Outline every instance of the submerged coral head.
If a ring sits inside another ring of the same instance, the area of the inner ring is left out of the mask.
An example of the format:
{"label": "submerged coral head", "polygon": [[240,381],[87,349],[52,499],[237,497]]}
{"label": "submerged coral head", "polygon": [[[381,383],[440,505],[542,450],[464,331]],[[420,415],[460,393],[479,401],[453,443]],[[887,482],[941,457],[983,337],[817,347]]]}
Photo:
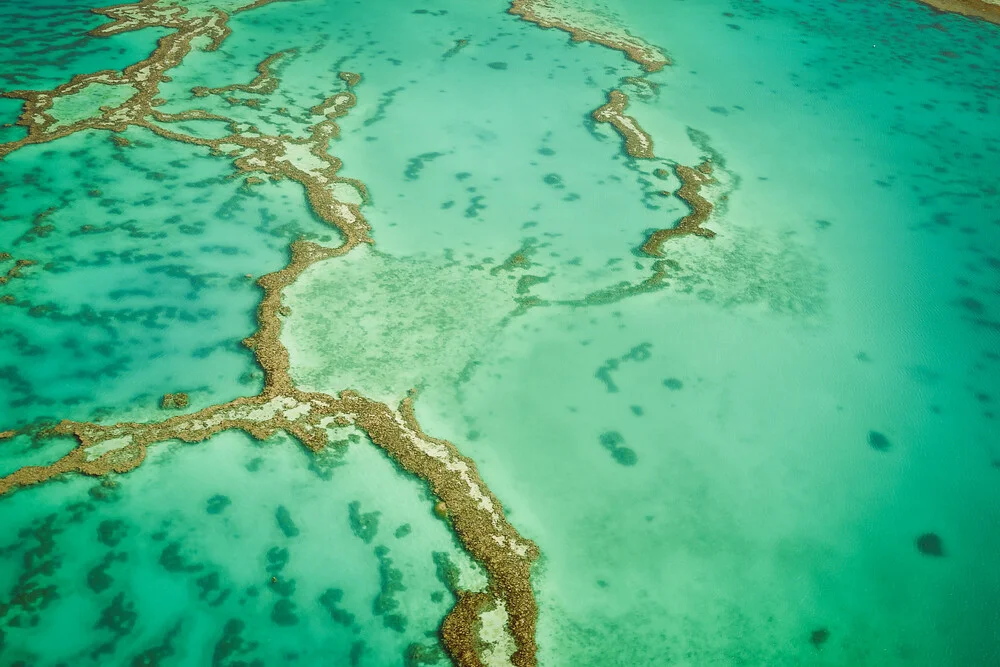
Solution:
{"label": "submerged coral head", "polygon": [[868,433],[868,443],[872,449],[882,452],[888,451],[891,447],[891,444],[887,436],[879,432],[873,430]]}
{"label": "submerged coral head", "polygon": [[810,635],[810,642],[816,649],[820,649],[825,642],[829,639],[830,631],[824,627],[813,630]]}
{"label": "submerged coral head", "polygon": [[916,545],[919,551],[926,556],[937,557],[944,557],[943,541],[940,536],[934,533],[926,533],[919,536],[916,541]]}

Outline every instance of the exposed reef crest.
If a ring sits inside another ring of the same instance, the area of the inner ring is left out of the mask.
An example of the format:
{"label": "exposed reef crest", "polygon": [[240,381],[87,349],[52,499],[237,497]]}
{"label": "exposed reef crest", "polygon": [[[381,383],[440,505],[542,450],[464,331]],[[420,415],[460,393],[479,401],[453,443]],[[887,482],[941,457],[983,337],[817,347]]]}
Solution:
{"label": "exposed reef crest", "polygon": [[629,99],[625,93],[619,90],[613,90],[608,93],[608,102],[594,111],[592,115],[593,119],[600,123],[609,123],[622,137],[625,142],[626,151],[631,157],[649,159],[654,158],[652,138],[639,124],[635,118],[624,113],[628,105]]}
{"label": "exposed reef crest", "polygon": [[662,256],[662,245],[669,239],[691,234],[707,238],[714,238],[715,232],[703,226],[713,211],[714,205],[701,194],[702,187],[713,183],[711,162],[707,160],[694,168],[678,164],[674,166],[674,170],[682,185],[676,194],[691,207],[691,213],[683,217],[675,227],[657,230],[650,235],[642,247],[643,252],[652,256]]}
{"label": "exposed reef crest", "polygon": [[672,63],[661,49],[630,33],[621,22],[607,11],[601,12],[582,3],[578,5],[570,0],[513,0],[508,12],[543,28],[554,28],[569,33],[573,41],[595,43],[623,52],[629,59],[639,64],[648,72],[655,72]]}
{"label": "exposed reef crest", "polygon": [[981,19],[1000,26],[1000,1],[996,0],[917,0],[941,12],[956,13],[975,18]]}

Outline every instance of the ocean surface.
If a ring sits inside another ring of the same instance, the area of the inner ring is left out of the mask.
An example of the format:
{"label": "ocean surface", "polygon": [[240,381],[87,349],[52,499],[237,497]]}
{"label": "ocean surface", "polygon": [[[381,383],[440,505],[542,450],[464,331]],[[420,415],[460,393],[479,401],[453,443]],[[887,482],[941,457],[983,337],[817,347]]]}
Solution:
{"label": "ocean surface", "polygon": [[[540,549],[531,580],[538,604],[537,663],[544,666],[731,665],[988,666],[1000,659],[1000,27],[908,1],[579,0],[670,55],[672,65],[652,74],[614,49],[511,16],[506,1],[293,0],[233,13],[219,50],[192,49],[159,87],[162,114],[200,108],[278,134],[306,125],[307,110],[345,87],[340,71],[362,75],[329,151],[370,195],[362,207],[375,243],[311,266],[285,290],[282,334],[297,388],[331,394],[350,389],[394,407],[415,387],[419,426],[471,458],[517,531]],[[484,576],[435,509],[429,489],[354,429],[339,429],[320,455],[282,434],[263,440],[229,430],[196,445],[174,440],[154,445],[135,471],[96,478],[73,474],[0,496],[0,665],[446,665],[438,628],[455,602],[451,569],[471,588]],[[0,386],[0,456],[0,475],[54,463],[78,443],[38,431],[62,419],[93,422],[158,421],[261,392],[265,375],[241,340],[255,332],[260,276],[284,268],[296,238],[334,246],[338,239],[292,179],[248,181],[225,156],[133,126],[119,133],[88,129],[0,157],[0,275],[27,259],[0,290]],[[0,91],[52,89],[82,73],[122,69],[148,56],[170,29],[152,27],[101,38],[85,33],[109,21],[80,0],[0,1]],[[689,215],[673,165],[693,166],[712,160],[710,238],[691,235],[667,240],[658,259],[640,251],[649,233]],[[653,138],[655,159],[631,158],[613,128],[590,117],[615,88],[629,94],[628,114]],[[263,60],[281,51],[274,93],[195,96],[190,89],[250,83]],[[0,143],[22,139],[21,99],[0,99]],[[161,409],[161,396],[181,391],[190,399],[180,412]],[[66,122],[99,112],[81,102]],[[197,11],[241,3],[183,2]],[[497,650],[483,664],[510,664]]]}

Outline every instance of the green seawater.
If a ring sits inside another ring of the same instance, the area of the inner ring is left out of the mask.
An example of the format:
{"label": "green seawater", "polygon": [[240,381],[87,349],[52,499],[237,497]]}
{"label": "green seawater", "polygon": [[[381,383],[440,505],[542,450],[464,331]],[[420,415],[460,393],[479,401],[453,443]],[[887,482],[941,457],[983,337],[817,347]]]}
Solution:
{"label": "green seawater", "polygon": [[[420,427],[473,459],[514,526],[542,551],[531,580],[539,603],[538,662],[544,666],[680,665],[967,666],[1000,664],[1000,90],[1000,27],[903,1],[605,0],[596,7],[671,55],[674,65],[649,75],[619,52],[510,17],[506,1],[294,0],[235,14],[219,51],[192,50],[159,89],[164,114],[200,107],[275,134],[299,132],[309,108],[342,89],[341,70],[363,75],[329,150],[371,193],[363,209],[376,244],[312,266],[285,293],[284,330],[293,379],[304,389],[332,393],[351,388],[394,406],[415,386]],[[398,665],[449,663],[438,648],[437,627],[454,602],[443,563],[452,563],[471,587],[483,577],[433,510],[431,493],[353,429],[330,429],[334,445],[318,457],[282,434],[261,442],[231,431],[196,445],[173,441],[155,445],[135,472],[96,479],[72,475],[0,497],[0,665]],[[0,287],[0,346],[0,431],[68,419],[106,423],[163,420],[162,395],[185,391],[191,412],[261,391],[264,375],[240,340],[254,333],[259,276],[283,268],[296,237],[334,245],[338,234],[311,212],[301,186],[287,179],[246,187],[227,158],[131,126],[118,146],[108,132],[90,131],[12,152],[0,164],[0,276],[19,258],[37,262]],[[106,21],[78,0],[28,4],[0,0],[0,91],[50,89],[81,73],[123,68],[146,57],[168,30],[150,28],[99,39],[85,33]],[[677,196],[672,164],[696,165],[709,156],[714,164],[712,239],[688,236],[664,244],[665,281],[639,290],[658,265],[638,250],[651,230],[672,226],[690,210]],[[656,160],[631,159],[614,130],[589,118],[612,88],[629,94],[629,113],[653,137]],[[0,474],[54,462],[75,443],[24,435],[0,441]],[[273,70],[281,84],[255,108],[190,91],[249,82],[266,56],[291,49]],[[20,101],[0,98],[0,142],[20,139]],[[222,136],[217,122],[181,122],[192,136]]]}

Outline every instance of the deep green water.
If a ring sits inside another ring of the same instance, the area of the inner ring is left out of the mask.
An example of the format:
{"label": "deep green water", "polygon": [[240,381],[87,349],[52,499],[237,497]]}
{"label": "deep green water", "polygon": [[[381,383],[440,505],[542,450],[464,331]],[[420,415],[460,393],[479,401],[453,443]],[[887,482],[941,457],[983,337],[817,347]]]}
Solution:
{"label": "deep green water", "polygon": [[[393,403],[418,385],[417,415],[424,430],[472,457],[516,527],[543,551],[535,573],[541,665],[990,665],[1000,663],[1000,124],[1000,28],[905,2],[607,0],[633,32],[669,51],[676,64],[649,77],[655,92],[627,87],[631,113],[653,137],[658,161],[633,161],[611,130],[588,119],[608,91],[642,70],[616,52],[514,19],[503,1],[439,2],[297,0],[238,14],[219,52],[193,51],[160,89],[169,112],[201,105],[284,132],[283,116],[189,95],[191,87],[248,82],[257,63],[276,51],[297,47],[267,108],[307,109],[341,87],[335,75],[345,69],[365,77],[331,152],[368,188],[375,249],[313,266],[286,292],[292,375],[303,387],[333,392],[349,387]],[[443,555],[471,570],[423,489],[360,437],[318,461],[286,437],[262,443],[228,432],[200,445],[159,444],[140,468],[111,482],[73,477],[0,497],[0,665],[401,664],[410,644],[431,645],[453,598],[436,572]],[[0,251],[40,262],[0,289],[25,306],[0,305],[0,430],[49,419],[159,419],[163,393],[187,391],[193,410],[260,391],[263,377],[240,340],[252,332],[259,291],[249,279],[284,266],[290,239],[330,239],[294,182],[243,188],[226,159],[132,128],[127,149],[94,131],[18,151],[0,161]],[[0,89],[50,88],[81,72],[123,67],[147,55],[163,31],[144,30],[100,40],[81,36],[102,21],[77,1],[32,6],[0,0]],[[709,225],[719,236],[668,241],[669,286],[607,305],[583,304],[582,296],[649,276],[653,262],[636,252],[649,230],[672,225],[687,209],[652,172],[673,162],[692,165],[714,154],[720,205]],[[546,279],[530,292],[554,304],[516,314],[514,275],[489,270],[522,247],[532,248],[530,274]],[[0,442],[0,472],[53,461],[73,444],[20,437]],[[353,514],[380,512],[374,536],[351,527]],[[941,538],[943,556],[922,554],[916,540],[929,532]],[[17,101],[0,100],[0,124],[17,119]],[[30,233],[35,216],[53,207],[45,234]]]}

